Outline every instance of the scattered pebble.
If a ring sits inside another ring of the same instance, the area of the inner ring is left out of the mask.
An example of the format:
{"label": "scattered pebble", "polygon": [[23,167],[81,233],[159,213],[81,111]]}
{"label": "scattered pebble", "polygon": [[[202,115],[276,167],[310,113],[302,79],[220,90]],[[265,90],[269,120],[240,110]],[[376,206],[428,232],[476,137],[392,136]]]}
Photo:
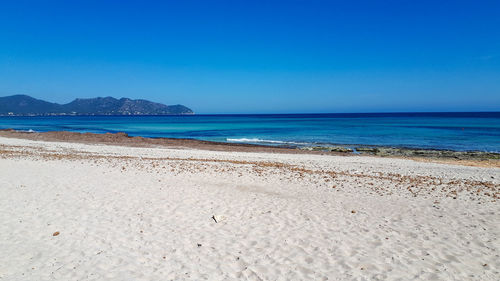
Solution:
{"label": "scattered pebble", "polygon": [[57,231],[53,233],[53,236],[57,236],[61,233],[58,231]]}
{"label": "scattered pebble", "polygon": [[219,215],[213,215],[212,218],[216,223],[220,222],[225,219],[225,216]]}

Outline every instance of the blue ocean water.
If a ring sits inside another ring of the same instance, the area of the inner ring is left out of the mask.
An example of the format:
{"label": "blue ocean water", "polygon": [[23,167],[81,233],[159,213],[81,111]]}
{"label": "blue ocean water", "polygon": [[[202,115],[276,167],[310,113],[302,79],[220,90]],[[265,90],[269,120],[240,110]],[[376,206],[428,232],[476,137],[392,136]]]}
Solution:
{"label": "blue ocean water", "polygon": [[392,113],[370,114],[291,114],[269,115],[200,115],[178,116],[68,116],[46,117],[0,117],[0,129],[32,130],[39,132],[60,130],[97,133],[114,132],[125,132],[132,136],[186,138],[214,141],[249,143],[271,145],[303,146],[324,145],[375,145],[432,149],[448,149],[460,151],[478,150],[483,151],[500,152],[500,112],[490,112],[486,113]]}

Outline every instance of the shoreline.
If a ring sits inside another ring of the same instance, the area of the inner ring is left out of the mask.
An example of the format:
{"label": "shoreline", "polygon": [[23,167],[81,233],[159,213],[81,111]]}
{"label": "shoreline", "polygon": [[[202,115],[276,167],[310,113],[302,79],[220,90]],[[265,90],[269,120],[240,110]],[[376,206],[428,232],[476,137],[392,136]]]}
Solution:
{"label": "shoreline", "polygon": [[301,147],[285,146],[273,146],[258,144],[253,144],[209,141],[192,139],[172,138],[156,138],[136,136],[130,136],[125,133],[86,133],[63,131],[35,132],[17,131],[13,129],[0,129],[0,137],[17,138],[32,140],[112,145],[139,147],[156,147],[179,148],[197,149],[215,151],[248,152],[298,154],[332,155],[353,156],[359,155],[376,157],[409,159],[417,161],[485,167],[495,167],[500,168],[500,153],[476,151],[458,151],[431,149],[401,148],[382,146],[359,146],[352,150],[351,145]]}

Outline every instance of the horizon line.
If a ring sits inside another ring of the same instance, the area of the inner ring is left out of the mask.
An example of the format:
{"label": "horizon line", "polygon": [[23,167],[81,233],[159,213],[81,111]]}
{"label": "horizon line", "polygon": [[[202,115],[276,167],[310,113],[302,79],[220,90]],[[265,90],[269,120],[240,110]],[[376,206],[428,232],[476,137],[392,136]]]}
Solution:
{"label": "horizon line", "polygon": [[205,116],[228,115],[351,115],[372,114],[376,115],[385,114],[478,114],[487,114],[496,113],[500,114],[500,111],[398,111],[392,112],[333,112],[311,113],[207,113],[179,114],[151,115],[143,114],[131,115],[119,114],[115,115],[97,114],[76,114],[54,115],[49,114],[45,115],[0,115],[0,117],[70,117],[89,117],[93,116],[104,117],[151,117],[176,117],[185,116],[189,117],[196,116]]}

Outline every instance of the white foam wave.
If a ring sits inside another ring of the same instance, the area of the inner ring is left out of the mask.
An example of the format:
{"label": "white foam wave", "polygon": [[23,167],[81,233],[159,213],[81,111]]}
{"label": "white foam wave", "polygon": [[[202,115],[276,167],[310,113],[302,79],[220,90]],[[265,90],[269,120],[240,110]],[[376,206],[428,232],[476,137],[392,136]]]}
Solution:
{"label": "white foam wave", "polygon": [[16,130],[19,132],[31,133],[35,133],[37,132],[31,129],[27,130]]}
{"label": "white foam wave", "polygon": [[228,142],[232,142],[251,143],[260,143],[279,144],[283,144],[302,145],[307,145],[308,143],[295,142],[285,141],[273,140],[269,140],[254,138],[228,138],[226,139]]}

